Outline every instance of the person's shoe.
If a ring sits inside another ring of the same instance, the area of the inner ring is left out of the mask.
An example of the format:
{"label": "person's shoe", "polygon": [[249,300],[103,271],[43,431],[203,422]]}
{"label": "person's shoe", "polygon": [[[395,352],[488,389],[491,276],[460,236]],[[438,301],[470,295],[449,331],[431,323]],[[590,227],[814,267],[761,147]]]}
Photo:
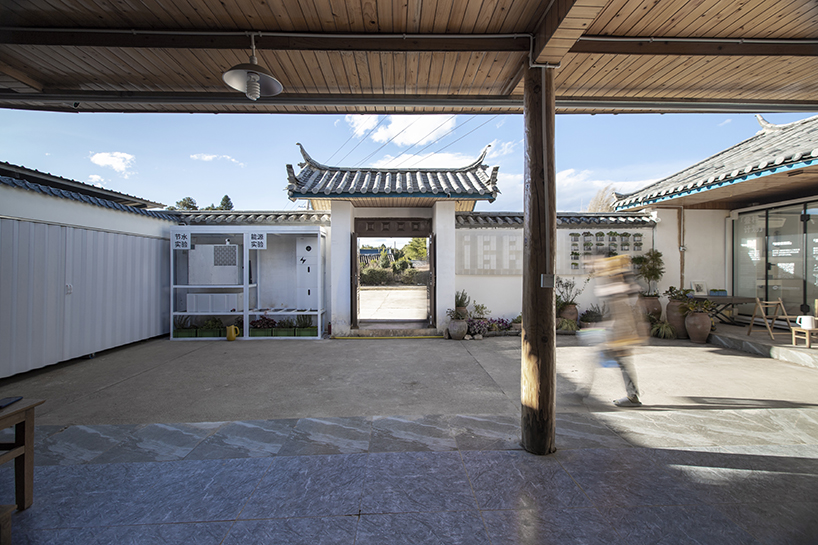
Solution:
{"label": "person's shoe", "polygon": [[638,407],[643,405],[638,398],[632,398],[624,397],[613,401],[614,404],[620,407]]}

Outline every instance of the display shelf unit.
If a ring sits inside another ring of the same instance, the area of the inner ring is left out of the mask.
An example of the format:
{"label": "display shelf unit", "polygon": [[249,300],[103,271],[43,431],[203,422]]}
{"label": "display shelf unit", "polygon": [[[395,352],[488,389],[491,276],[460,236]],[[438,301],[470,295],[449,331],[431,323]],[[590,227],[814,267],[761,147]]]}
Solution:
{"label": "display shelf unit", "polygon": [[[180,226],[171,230],[171,338],[183,340],[215,339],[210,330],[204,337],[192,334],[204,324],[217,325],[216,318],[225,326],[220,331],[223,338],[227,326],[236,325],[241,329],[240,339],[252,339],[299,337],[322,338],[326,324],[325,292],[326,256],[326,232],[321,226],[202,225],[198,226]],[[263,315],[278,320],[287,319],[305,321],[301,316],[308,316],[311,327],[293,331],[292,335],[257,336],[249,324]]]}

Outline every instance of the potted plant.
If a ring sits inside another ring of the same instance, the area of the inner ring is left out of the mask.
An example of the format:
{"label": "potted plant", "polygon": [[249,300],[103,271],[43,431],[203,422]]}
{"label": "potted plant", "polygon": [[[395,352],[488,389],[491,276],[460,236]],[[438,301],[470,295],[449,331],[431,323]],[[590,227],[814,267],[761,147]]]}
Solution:
{"label": "potted plant", "polygon": [[262,316],[257,319],[250,322],[250,337],[268,337],[272,336],[272,329],[276,327],[276,321],[273,319],[266,316]]}
{"label": "potted plant", "polygon": [[522,330],[522,317],[521,313],[511,320],[511,328],[515,330]]}
{"label": "potted plant", "polygon": [[664,271],[664,265],[661,252],[651,249],[643,255],[632,258],[632,262],[636,268],[636,275],[647,283],[648,288],[646,292],[642,293],[641,300],[646,313],[651,315],[658,320],[661,316],[662,308],[658,299],[659,295],[653,287],[662,278]]}
{"label": "potted plant", "polygon": [[447,315],[450,319],[447,329],[451,338],[455,340],[462,340],[467,333],[468,329],[467,319],[469,314],[456,308],[447,310]]}
{"label": "potted plant", "polygon": [[190,338],[198,336],[196,327],[191,325],[190,316],[183,316],[179,315],[174,317],[174,325],[173,338]]}
{"label": "potted plant", "polygon": [[678,289],[671,285],[663,294],[668,297],[665,312],[666,319],[673,327],[676,334],[676,338],[683,339],[687,339],[688,335],[685,325],[685,316],[681,306],[691,298],[692,289]]}
{"label": "potted plant", "polygon": [[573,233],[569,233],[569,235],[572,243],[573,242],[579,242],[580,234],[581,233],[575,232],[571,232]]}
{"label": "potted plant", "polygon": [[556,330],[558,333],[569,334],[574,334],[579,329],[577,321],[560,317],[557,323]]}
{"label": "potted plant", "polygon": [[287,337],[291,337],[295,336],[295,322],[290,318],[284,318],[277,323],[276,327],[272,331],[273,336]]}
{"label": "potted plant", "polygon": [[589,305],[589,308],[582,313],[579,318],[579,325],[583,328],[590,328],[604,321],[607,310],[603,302],[602,308],[596,304]]}
{"label": "potted plant", "polygon": [[652,325],[650,333],[651,333],[651,336],[664,339],[674,339],[677,337],[676,332],[673,326],[669,321],[665,320],[658,320]]}
{"label": "potted plant", "polygon": [[583,240],[586,242],[592,242],[593,236],[591,232],[587,231],[582,233],[583,237]]}
{"label": "potted plant", "polygon": [[465,320],[469,317],[467,308],[470,304],[471,300],[467,293],[465,289],[455,293],[455,309],[460,312],[461,315],[465,315]]}
{"label": "potted plant", "polygon": [[556,306],[557,315],[576,322],[578,318],[578,313],[576,304],[576,300],[582,292],[590,279],[590,277],[586,278],[585,282],[581,288],[576,288],[576,280],[557,277],[555,284]]}
{"label": "potted plant", "polygon": [[226,335],[224,325],[220,319],[216,317],[211,317],[204,322],[197,330],[197,337],[220,337]]}
{"label": "potted plant", "polygon": [[610,231],[607,233],[609,238],[609,242],[614,242],[618,241],[619,233],[614,231]]}
{"label": "potted plant", "polygon": [[690,299],[686,302],[682,303],[681,307],[685,315],[685,326],[688,334],[691,341],[698,344],[705,344],[711,330],[712,323],[709,312],[713,310],[714,306],[712,302],[706,299]]}

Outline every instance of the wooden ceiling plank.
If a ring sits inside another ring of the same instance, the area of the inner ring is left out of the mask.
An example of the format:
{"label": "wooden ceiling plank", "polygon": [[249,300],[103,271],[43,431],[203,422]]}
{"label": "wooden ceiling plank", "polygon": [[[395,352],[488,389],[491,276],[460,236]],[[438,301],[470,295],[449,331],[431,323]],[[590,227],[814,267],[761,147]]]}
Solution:
{"label": "wooden ceiling plank", "polygon": [[[632,35],[637,36],[641,35],[650,36],[657,34],[656,28],[675,14],[677,10],[677,6],[672,2],[660,2],[651,6],[638,20],[633,22],[630,28],[624,29],[617,35]],[[597,24],[594,29],[589,29],[589,33],[597,34]],[[611,35],[606,25],[601,31]]]}
{"label": "wooden ceiling plank", "polygon": [[354,94],[361,94],[361,78],[358,73],[353,52],[342,51],[340,53],[343,69],[346,75],[346,78],[349,84],[350,92]]}
{"label": "wooden ceiling plank", "polygon": [[385,33],[391,33],[395,32],[395,19],[403,15],[404,12],[400,9],[394,9],[396,0],[379,0],[375,2],[376,8],[377,25],[374,31]]}
{"label": "wooden ceiling plank", "polygon": [[372,84],[373,93],[383,93],[383,78],[380,61],[380,53],[376,52],[367,52],[366,55],[369,68],[369,72]]}
{"label": "wooden ceiling plank", "polygon": [[698,30],[709,37],[724,37],[745,36],[750,37],[754,36],[757,19],[759,15],[763,18],[765,10],[769,7],[769,3],[764,0],[748,0],[737,7],[733,5],[726,6],[722,12],[714,15]]}
{"label": "wooden ceiling plank", "polygon": [[603,9],[598,12],[597,16],[589,27],[588,31],[594,34],[600,34],[611,35],[609,25],[616,25],[623,17],[617,15],[627,4],[628,0],[611,0]]}
{"label": "wooden ceiling plank", "polygon": [[[333,9],[330,0],[312,0],[314,8],[313,12],[318,15],[322,32],[336,32],[340,29],[336,29],[336,22],[333,16]],[[309,2],[311,0],[304,0],[305,2]]]}
{"label": "wooden ceiling plank", "polygon": [[354,52],[353,54],[357,73],[360,80],[360,86],[362,91],[368,93],[372,93],[376,91],[372,83],[372,79],[370,75],[370,67],[368,61],[367,54],[364,52]]}
{"label": "wooden ceiling plank", "polygon": [[319,32],[322,30],[320,21],[321,19],[315,8],[314,2],[307,0],[281,0],[288,15],[290,26],[287,30],[294,31]]}
{"label": "wooden ceiling plank", "polygon": [[475,77],[483,56],[485,54],[479,53],[471,53],[468,57],[465,63],[465,68],[457,94],[467,95],[473,93],[472,88]]}
{"label": "wooden ceiling plank", "polygon": [[418,94],[419,92],[418,84],[420,55],[415,52],[410,52],[405,54],[406,56],[406,90],[407,94]]}
{"label": "wooden ceiling plank", "polygon": [[458,32],[468,34],[473,33],[476,24],[479,19],[480,14],[491,0],[472,0],[465,3],[465,8]]}
{"label": "wooden ceiling plank", "polygon": [[[422,0],[406,0],[405,4],[406,8],[406,28],[405,32],[410,33],[417,33],[421,32],[421,28],[422,8],[423,4]],[[400,28],[395,31],[401,32]]]}
{"label": "wooden ceiling plank", "polygon": [[[694,24],[709,8],[714,7],[711,3],[707,3],[699,0],[694,2],[685,2],[678,6],[678,9],[663,20],[657,21],[659,24],[651,29],[651,36],[695,36],[691,28]],[[715,9],[716,13],[711,13],[711,16],[717,16],[718,8]],[[715,37],[715,35],[709,35],[709,37]]]}
{"label": "wooden ceiling plank", "polygon": [[453,95],[460,94],[462,87],[464,77],[469,64],[470,53],[459,52],[454,54],[456,57],[454,61],[454,65],[446,92]]}
{"label": "wooden ceiling plank", "polygon": [[637,1],[629,1],[620,5],[613,19],[606,27],[606,34],[613,35],[631,35],[630,28],[639,20],[644,17],[651,7],[655,4],[654,0],[641,0]]}
{"label": "wooden ceiling plank", "polygon": [[394,71],[394,61],[392,53],[381,53],[381,60],[383,83],[383,92],[386,94],[396,94],[396,83]]}
{"label": "wooden ceiling plank", "polygon": [[406,75],[406,54],[402,52],[392,53],[393,63],[393,71],[395,79],[395,92],[398,94],[407,94]]}
{"label": "wooden ceiling plank", "polygon": [[363,0],[343,0],[342,2],[346,8],[346,13],[348,32],[358,33],[359,34],[367,32],[367,25],[365,22],[363,11],[364,7]]}
{"label": "wooden ceiling plank", "polygon": [[438,94],[441,83],[441,79],[443,77],[443,66],[445,59],[445,54],[437,53],[432,53],[430,66],[429,69],[429,80],[426,92],[433,95]]}
{"label": "wooden ceiling plank", "polygon": [[[376,0],[362,0],[361,4],[363,32],[372,33],[379,32],[379,25],[378,8]],[[384,4],[390,5],[391,0],[388,2],[384,2]]]}
{"label": "wooden ceiling plank", "polygon": [[324,77],[324,73],[316,57],[316,53],[312,51],[304,52],[304,51],[299,52],[304,72],[308,73],[312,81],[314,92],[321,92],[330,93],[329,89],[330,87]]}
{"label": "wooden ceiling plank", "polygon": [[[437,8],[435,11],[435,16],[432,21],[431,32],[435,34],[443,34],[447,32],[447,28],[453,7],[453,0],[438,0],[437,4]],[[460,2],[465,0],[456,0]]]}
{"label": "wooden ceiling plank", "polygon": [[0,60],[0,72],[13,79],[23,85],[28,89],[32,91],[39,92],[43,92],[43,84],[39,81],[31,77],[23,71],[17,69]]}
{"label": "wooden ceiling plank", "polygon": [[[450,13],[443,32],[457,34],[462,32],[463,25],[466,12],[470,3],[466,0],[455,0],[452,3]],[[479,0],[476,4],[480,4]]]}
{"label": "wooden ceiling plank", "polygon": [[[490,27],[492,32],[501,33],[509,33],[513,32],[518,28],[523,28],[529,32],[533,32],[535,23],[539,18],[539,10],[543,9],[542,2],[536,2],[532,3],[516,1],[518,2],[511,2],[505,11],[505,17],[499,17]],[[563,0],[555,0],[556,4]],[[524,14],[528,16],[522,21]]]}
{"label": "wooden ceiling plank", "polygon": [[313,52],[314,56],[320,67],[320,72],[326,81],[329,92],[337,94],[341,92],[338,79],[337,79],[328,55],[323,52]]}
{"label": "wooden ceiling plank", "polygon": [[430,92],[430,72],[432,61],[432,53],[428,52],[420,52],[419,54],[417,89],[419,94],[424,94]]}
{"label": "wooden ceiling plank", "polygon": [[[358,29],[353,30],[353,26],[347,10],[348,6],[345,0],[329,0],[332,15],[336,32],[342,32],[340,33],[357,31]],[[353,1],[349,3],[349,7],[355,8],[356,3]]]}
{"label": "wooden ceiling plank", "polygon": [[[806,38],[815,37],[815,29],[818,28],[818,3],[811,3],[807,5],[797,2],[793,2],[794,8],[790,9],[781,8],[779,13],[775,16],[779,18],[780,24],[779,32],[789,36],[796,36]],[[769,33],[765,33],[764,37],[774,37]]]}
{"label": "wooden ceiling plank", "polygon": [[435,22],[435,17],[437,12],[438,0],[429,0],[422,3],[422,8],[421,8],[418,33],[431,33]]}

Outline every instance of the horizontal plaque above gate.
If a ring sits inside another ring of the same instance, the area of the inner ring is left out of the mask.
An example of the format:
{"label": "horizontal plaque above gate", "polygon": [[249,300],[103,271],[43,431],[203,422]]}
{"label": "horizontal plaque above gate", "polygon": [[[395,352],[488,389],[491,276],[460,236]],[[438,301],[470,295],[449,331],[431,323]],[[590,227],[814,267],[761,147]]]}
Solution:
{"label": "horizontal plaque above gate", "polygon": [[432,233],[431,224],[431,219],[425,218],[402,218],[398,219],[386,218],[355,218],[355,233],[359,236],[396,237],[427,237]]}

